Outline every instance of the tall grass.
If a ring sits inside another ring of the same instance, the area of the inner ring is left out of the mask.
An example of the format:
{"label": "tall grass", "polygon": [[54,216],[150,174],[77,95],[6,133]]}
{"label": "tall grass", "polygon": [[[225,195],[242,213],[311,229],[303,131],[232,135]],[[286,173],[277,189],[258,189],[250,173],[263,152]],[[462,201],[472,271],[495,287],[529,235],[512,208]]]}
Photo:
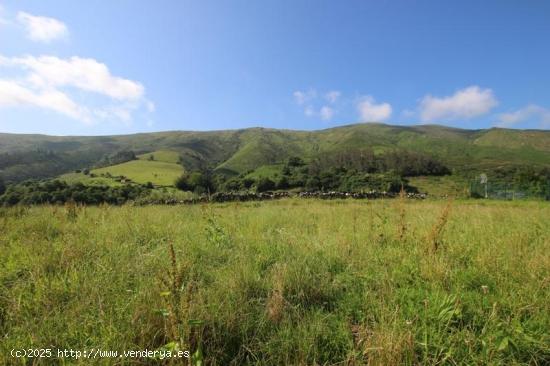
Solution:
{"label": "tall grass", "polygon": [[[18,207],[0,210],[0,364],[22,364],[8,355],[11,348],[32,347],[127,349],[190,349],[195,364],[220,365],[260,365],[529,364],[550,364],[550,206],[542,202],[486,202],[462,201],[448,202],[283,200],[275,202],[215,204],[206,206],[96,207]],[[158,364],[164,361],[120,359],[117,364]],[[51,360],[26,360],[27,364],[55,364]],[[86,360],[86,364],[111,364],[112,360]]]}

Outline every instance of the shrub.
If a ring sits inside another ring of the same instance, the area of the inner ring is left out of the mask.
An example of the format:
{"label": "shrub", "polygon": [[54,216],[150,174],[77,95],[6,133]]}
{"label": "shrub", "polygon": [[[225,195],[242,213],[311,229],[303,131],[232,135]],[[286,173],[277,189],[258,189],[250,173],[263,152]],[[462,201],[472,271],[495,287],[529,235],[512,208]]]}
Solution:
{"label": "shrub", "polygon": [[276,187],[278,189],[283,190],[289,188],[289,182],[287,177],[286,176],[282,176],[278,181]]}
{"label": "shrub", "polygon": [[0,196],[4,194],[6,190],[6,186],[4,181],[2,177],[0,177]]}
{"label": "shrub", "polygon": [[263,192],[272,190],[275,188],[275,184],[271,179],[264,177],[263,177],[258,180],[258,182],[256,188],[258,192]]}
{"label": "shrub", "polygon": [[206,173],[197,172],[193,172],[189,174],[184,174],[175,181],[175,185],[178,189],[186,191],[193,191],[196,193],[200,194],[208,192],[212,193],[215,192],[215,186],[213,178],[210,174]]}
{"label": "shrub", "polygon": [[254,179],[250,178],[243,178],[242,183],[242,185],[245,189],[249,189],[254,185],[255,181]]}
{"label": "shrub", "polygon": [[288,160],[287,165],[291,167],[297,167],[305,165],[304,161],[299,157],[293,156],[295,157],[290,157]]}

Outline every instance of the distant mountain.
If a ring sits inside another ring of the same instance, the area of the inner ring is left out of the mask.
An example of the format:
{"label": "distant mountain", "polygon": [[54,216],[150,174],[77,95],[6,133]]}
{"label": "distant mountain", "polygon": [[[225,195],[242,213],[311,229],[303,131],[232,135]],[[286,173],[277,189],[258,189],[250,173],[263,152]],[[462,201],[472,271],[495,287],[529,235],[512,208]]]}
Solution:
{"label": "distant mountain", "polygon": [[514,166],[550,167],[550,131],[534,130],[517,130],[496,128],[475,130],[467,130],[434,125],[400,126],[370,123],[350,125],[315,131],[302,131],[259,128],[202,132],[174,131],[112,136],[85,137],[14,134],[0,134],[0,173],[6,181],[17,182],[25,179],[51,177],[78,169],[96,166],[108,156],[121,151],[133,151],[136,155],[160,150],[177,152],[185,169],[192,170],[207,166],[222,174],[234,175],[284,161],[292,156],[298,156],[306,161],[320,155],[360,148],[372,148],[375,153],[406,150],[433,156],[457,174]]}

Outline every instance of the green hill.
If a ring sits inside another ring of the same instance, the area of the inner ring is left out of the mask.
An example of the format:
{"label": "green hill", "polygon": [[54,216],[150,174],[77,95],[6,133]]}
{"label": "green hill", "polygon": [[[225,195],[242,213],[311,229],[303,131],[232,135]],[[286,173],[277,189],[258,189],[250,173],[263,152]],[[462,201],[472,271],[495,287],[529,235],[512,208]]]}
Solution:
{"label": "green hill", "polygon": [[[274,171],[264,166],[274,166],[295,155],[307,161],[319,156],[360,148],[371,148],[376,154],[403,150],[425,154],[435,157],[458,175],[465,175],[486,170],[518,166],[550,167],[550,132],[538,130],[518,130],[494,128],[483,130],[466,130],[434,125],[398,126],[371,123],[350,125],[316,131],[300,131],[259,128],[204,132],[174,131],[114,136],[87,137],[8,134],[0,134],[0,173],[8,183],[26,179],[52,177],[86,168],[98,174],[124,175],[137,182],[151,182],[162,185],[172,184],[173,178],[185,170],[191,171],[200,168],[208,167],[219,173],[229,176],[253,171],[259,169]],[[130,151],[136,154],[139,160],[106,167],[100,165],[105,157],[121,151]]]}

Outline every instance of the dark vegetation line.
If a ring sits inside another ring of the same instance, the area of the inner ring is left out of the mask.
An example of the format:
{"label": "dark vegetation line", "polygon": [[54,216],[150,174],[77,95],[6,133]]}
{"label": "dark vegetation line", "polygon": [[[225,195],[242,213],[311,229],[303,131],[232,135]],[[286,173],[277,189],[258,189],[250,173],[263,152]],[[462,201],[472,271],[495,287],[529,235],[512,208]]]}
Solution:
{"label": "dark vegetation line", "polygon": [[[353,198],[358,199],[395,198],[398,194],[394,192],[378,191],[355,192],[319,191],[279,191],[273,192],[269,191],[259,192],[250,191],[232,192],[217,192],[210,194],[195,195],[194,197],[186,199],[180,199],[169,197],[156,197],[151,195],[153,188],[143,185],[126,185],[118,187],[95,185],[84,185],[80,183],[72,184],[57,180],[42,182],[26,182],[16,185],[11,185],[0,197],[0,206],[11,206],[19,204],[27,205],[48,204],[63,204],[69,202],[90,205],[106,204],[120,205],[130,201],[139,204],[190,204],[212,202],[259,201],[293,197],[304,198],[337,199]],[[424,199],[427,195],[422,193],[410,192],[406,194],[406,198]]]}

